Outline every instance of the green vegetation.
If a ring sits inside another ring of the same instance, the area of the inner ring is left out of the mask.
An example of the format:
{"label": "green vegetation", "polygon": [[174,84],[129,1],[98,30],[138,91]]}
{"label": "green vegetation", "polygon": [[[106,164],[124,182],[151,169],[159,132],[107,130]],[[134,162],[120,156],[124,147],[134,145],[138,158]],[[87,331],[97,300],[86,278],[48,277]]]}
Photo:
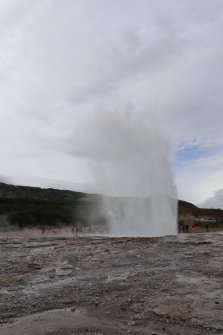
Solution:
{"label": "green vegetation", "polygon": [[[0,183],[0,230],[2,231],[28,227],[54,227],[69,226],[76,227],[94,225],[106,225],[105,218],[101,212],[98,200],[100,196],[76,192],[63,190],[35,188],[35,187],[16,186]],[[216,222],[210,222],[209,225],[213,227],[223,227],[223,211],[220,209],[201,209],[191,203],[179,200],[178,207],[178,213],[179,219],[183,219],[185,224],[193,225],[195,222],[198,227],[205,227],[206,222],[200,222],[203,217],[215,218]]]}
{"label": "green vegetation", "polygon": [[67,226],[78,227],[78,228],[91,225],[105,225],[105,219],[99,209],[98,204],[98,196],[66,190],[51,189],[44,189],[37,187],[17,186],[5,184],[0,182],[0,230],[11,230],[15,228],[36,227],[58,227]]}
{"label": "green vegetation", "polygon": [[9,199],[0,199],[0,216],[5,219],[0,220],[0,226],[5,226],[6,220],[9,225],[14,226],[20,227],[20,228],[32,226],[32,227],[39,226],[57,226],[74,224],[79,219],[79,215],[77,206],[78,202],[76,199],[70,200],[49,200],[27,199]]}
{"label": "green vegetation", "polygon": [[180,200],[179,201],[178,206],[178,210],[179,218],[183,219],[185,224],[189,224],[191,227],[194,223],[197,227],[201,228],[205,228],[207,224],[211,228],[219,229],[223,229],[223,210],[219,209],[209,208],[200,208],[190,203]]}
{"label": "green vegetation", "polygon": [[181,200],[179,200],[178,203],[179,210],[184,211],[189,213],[193,213],[194,211],[198,210],[198,207],[191,203]]}
{"label": "green vegetation", "polygon": [[201,222],[196,222],[196,226],[201,228],[205,228],[207,224],[209,227],[216,228],[223,228],[223,221],[215,222],[211,222],[199,221]]}

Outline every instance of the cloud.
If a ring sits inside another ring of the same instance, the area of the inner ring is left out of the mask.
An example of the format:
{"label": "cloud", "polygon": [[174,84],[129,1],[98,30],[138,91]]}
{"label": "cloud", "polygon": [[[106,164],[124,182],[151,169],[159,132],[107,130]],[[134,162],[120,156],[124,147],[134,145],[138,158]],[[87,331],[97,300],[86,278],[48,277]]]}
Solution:
{"label": "cloud", "polygon": [[207,208],[219,208],[223,209],[223,189],[219,189],[221,190],[216,191],[213,196],[207,199],[207,200],[200,204],[200,207]]}
{"label": "cloud", "polygon": [[16,26],[20,20],[21,20],[36,6],[41,3],[41,0],[36,1],[34,0],[23,0],[20,2],[15,1],[17,0],[1,0],[0,7],[0,33],[4,32],[7,30],[5,29],[10,29]]}
{"label": "cloud", "polygon": [[[113,1],[108,4],[101,0],[62,1],[3,0],[0,5],[0,112],[1,174],[9,173],[15,180],[27,177],[31,181],[50,178],[53,170],[53,179],[64,180],[70,179],[70,183],[90,184],[90,176],[86,164],[86,153],[80,140],[83,129],[82,125],[87,123],[94,110],[100,109],[109,110],[117,107],[124,108],[130,102],[140,111],[149,115],[152,123],[156,121],[164,133],[169,137],[176,152],[186,143],[191,143],[195,138],[197,142],[197,150],[181,151],[175,171],[181,197],[198,202],[203,200],[218,189],[223,188],[223,183],[220,179],[222,164],[219,154],[223,139],[221,126],[223,122],[222,106],[223,67],[222,54],[223,4],[221,0],[210,2],[209,0],[180,2],[176,0],[166,2],[141,0],[140,4],[132,0]],[[197,165],[202,172],[199,176],[195,174]],[[216,163],[213,171],[208,161]],[[212,181],[215,177],[220,185]],[[210,148],[202,153],[204,147]]]}
{"label": "cloud", "polygon": [[206,199],[212,197],[222,184],[223,176],[222,168],[223,160],[223,153],[222,149],[216,152],[209,155],[202,156],[196,159],[186,159],[175,165],[176,179],[178,190],[179,198],[185,200],[198,204],[205,202]]}
{"label": "cloud", "polygon": [[10,179],[6,176],[2,175],[0,175],[0,183],[5,183],[9,184],[10,183]]}
{"label": "cloud", "polygon": [[185,41],[178,36],[165,29],[167,27],[157,26],[157,32],[156,28],[152,35],[149,30],[146,31],[135,28],[136,29],[130,28],[125,31],[125,30],[118,36],[112,36],[113,42],[109,50],[101,50],[102,52],[101,58],[102,62],[100,70],[103,74],[99,77],[96,73],[92,80],[82,87],[74,98],[74,102],[78,103],[92,100],[97,100],[106,95],[118,89],[122,90],[124,85],[128,85],[135,81],[141,80],[141,77],[149,76],[154,73],[159,72],[166,68],[170,64],[176,61],[185,46],[186,41]]}

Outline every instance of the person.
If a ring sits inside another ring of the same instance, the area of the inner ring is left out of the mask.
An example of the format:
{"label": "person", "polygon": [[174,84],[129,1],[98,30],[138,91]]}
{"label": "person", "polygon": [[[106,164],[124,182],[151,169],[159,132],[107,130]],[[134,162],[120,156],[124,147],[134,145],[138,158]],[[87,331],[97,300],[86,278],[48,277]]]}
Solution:
{"label": "person", "polygon": [[181,217],[178,221],[178,225],[179,233],[183,233],[184,231],[184,221]]}
{"label": "person", "polygon": [[209,232],[209,227],[207,223],[205,227],[206,227],[206,232]]}
{"label": "person", "polygon": [[186,229],[186,233],[190,232],[189,231],[189,225],[187,223],[185,227]]}

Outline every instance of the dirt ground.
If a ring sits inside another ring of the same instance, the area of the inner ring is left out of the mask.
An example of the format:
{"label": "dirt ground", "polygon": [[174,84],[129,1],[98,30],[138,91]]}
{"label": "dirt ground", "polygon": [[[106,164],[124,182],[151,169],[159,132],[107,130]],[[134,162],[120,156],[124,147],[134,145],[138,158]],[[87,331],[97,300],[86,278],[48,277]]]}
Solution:
{"label": "dirt ground", "polygon": [[160,238],[120,238],[76,236],[60,236],[55,233],[49,235],[33,234],[21,236],[5,235],[0,236],[0,335],[119,335],[123,334],[174,335],[189,335],[223,334],[223,233],[185,234]]}

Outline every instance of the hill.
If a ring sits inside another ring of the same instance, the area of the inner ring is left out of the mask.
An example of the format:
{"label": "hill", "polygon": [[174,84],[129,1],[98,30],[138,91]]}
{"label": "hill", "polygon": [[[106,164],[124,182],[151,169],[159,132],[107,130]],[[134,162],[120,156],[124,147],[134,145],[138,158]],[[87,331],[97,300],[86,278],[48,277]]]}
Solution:
{"label": "hill", "polygon": [[[89,217],[93,219],[92,210],[96,211],[98,204],[98,195],[91,195],[80,192],[76,192],[67,190],[47,189],[37,187],[17,186],[0,183],[0,227],[13,226],[25,227],[30,226],[55,226],[70,225],[75,226],[80,225],[89,225]],[[100,223],[102,218],[97,218]]]}
{"label": "hill", "polygon": [[182,220],[186,223],[190,225],[192,225],[196,224],[196,226],[205,227],[207,224],[212,226],[214,228],[223,228],[223,210],[219,209],[209,208],[200,208],[191,203],[180,200],[179,199],[178,206],[178,215],[179,221]]}
{"label": "hill", "polygon": [[41,200],[51,200],[72,199],[77,199],[82,197],[86,194],[80,192],[76,192],[68,190],[61,190],[49,188],[47,189],[38,187],[22,186],[17,186],[11,185],[4,183],[0,183],[0,199],[20,199]]}
{"label": "hill", "polygon": [[192,203],[181,200],[179,200],[178,205],[179,211],[184,212],[189,212],[191,213],[197,210],[199,208],[193,204]]}
{"label": "hill", "polygon": [[[61,190],[49,188],[47,189],[36,187],[8,185],[4,183],[0,183],[0,228],[2,229],[9,226],[13,227],[42,226],[63,226],[61,225],[83,226],[105,224],[105,218],[101,212],[99,206],[100,196],[95,194],[90,194],[66,190]],[[223,222],[223,211],[218,209],[202,209],[188,202],[179,199],[178,206],[178,214],[180,218],[189,219],[190,222],[194,221],[201,222]]]}

